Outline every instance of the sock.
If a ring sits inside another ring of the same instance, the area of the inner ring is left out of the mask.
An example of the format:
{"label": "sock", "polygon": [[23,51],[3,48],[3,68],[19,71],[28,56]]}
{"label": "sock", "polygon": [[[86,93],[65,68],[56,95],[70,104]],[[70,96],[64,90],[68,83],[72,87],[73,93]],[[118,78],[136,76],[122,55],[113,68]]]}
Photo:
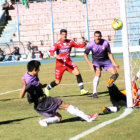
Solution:
{"label": "sock", "polygon": [[56,123],[56,122],[60,122],[60,118],[56,116],[55,117],[51,117],[44,119],[41,120],[48,122],[47,123],[47,124]]}
{"label": "sock", "polygon": [[89,116],[84,113],[84,112],[80,110],[76,107],[72,106],[74,105],[69,105],[69,108],[68,106],[67,112],[68,112],[73,115],[77,116],[87,121],[89,118]]}
{"label": "sock", "polygon": [[119,74],[117,73],[115,74],[113,74],[109,79],[107,82],[107,86],[109,87],[112,86],[116,79],[118,78]]}
{"label": "sock", "polygon": [[57,86],[56,82],[54,81],[50,83],[47,89],[49,90],[56,86]]}
{"label": "sock", "polygon": [[118,107],[116,106],[108,106],[110,107],[106,107],[110,109],[110,111],[114,113],[118,111]]}
{"label": "sock", "polygon": [[93,80],[93,94],[97,93],[97,87],[99,83],[99,77],[97,76],[95,76]]}
{"label": "sock", "polygon": [[80,88],[80,89],[84,89],[83,82],[81,74],[77,75],[76,74],[78,84]]}

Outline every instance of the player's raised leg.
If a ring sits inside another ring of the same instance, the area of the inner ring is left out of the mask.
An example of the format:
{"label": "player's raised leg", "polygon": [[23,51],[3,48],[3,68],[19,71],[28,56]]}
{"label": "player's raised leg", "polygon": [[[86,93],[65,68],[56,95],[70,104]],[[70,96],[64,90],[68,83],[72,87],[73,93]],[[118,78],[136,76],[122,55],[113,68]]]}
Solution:
{"label": "player's raised leg", "polygon": [[59,107],[59,109],[67,110],[67,112],[71,114],[79,117],[88,122],[90,122],[97,118],[98,114],[97,113],[92,115],[88,115],[86,114],[78,108],[70,104],[63,102],[62,103]]}
{"label": "player's raised leg", "polygon": [[88,91],[84,89],[84,86],[82,77],[80,73],[80,72],[76,66],[72,72],[75,76],[76,76],[78,85],[80,88],[82,96],[83,94],[87,94],[88,92]]}
{"label": "player's raised leg", "polygon": [[[98,117],[98,114],[96,113],[92,115],[88,115],[86,114],[78,108],[70,104],[63,102],[62,103],[59,107],[59,109],[65,110],[69,113],[73,115],[77,116],[84,120],[88,122],[92,122],[94,120]],[[40,120],[39,123],[41,126],[45,127],[49,125],[50,124],[60,122],[62,118],[61,113],[60,115],[57,111],[56,113],[54,113],[51,117],[43,119]]]}
{"label": "player's raised leg", "polygon": [[107,71],[111,73],[111,76],[107,82],[107,86],[109,87],[110,86],[115,82],[119,75],[117,72],[116,68],[114,67],[110,68],[107,70]]}
{"label": "player's raised leg", "polygon": [[55,81],[53,81],[49,84],[47,88],[45,88],[45,92],[46,96],[50,96],[50,95],[49,91],[53,88],[59,84],[60,84],[63,74],[66,69],[65,67],[57,67],[56,65],[55,74]]}

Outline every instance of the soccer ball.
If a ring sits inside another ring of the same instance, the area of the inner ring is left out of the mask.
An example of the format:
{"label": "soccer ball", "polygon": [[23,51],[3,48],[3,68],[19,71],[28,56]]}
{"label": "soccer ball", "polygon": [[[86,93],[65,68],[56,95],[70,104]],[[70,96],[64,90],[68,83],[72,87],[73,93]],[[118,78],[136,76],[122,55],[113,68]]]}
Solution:
{"label": "soccer ball", "polygon": [[112,27],[116,30],[120,29],[121,28],[123,24],[121,19],[119,18],[115,18],[112,22]]}

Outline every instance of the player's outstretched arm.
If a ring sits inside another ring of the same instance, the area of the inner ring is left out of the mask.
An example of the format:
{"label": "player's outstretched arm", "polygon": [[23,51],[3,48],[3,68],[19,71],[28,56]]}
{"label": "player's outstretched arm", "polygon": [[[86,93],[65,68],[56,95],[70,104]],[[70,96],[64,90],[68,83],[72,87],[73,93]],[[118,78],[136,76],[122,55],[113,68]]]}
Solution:
{"label": "player's outstretched arm", "polygon": [[81,48],[85,47],[88,42],[87,40],[85,41],[83,41],[85,42],[81,44],[74,41],[72,41],[72,46],[74,46],[76,48]]}
{"label": "player's outstretched arm", "polygon": [[92,63],[89,59],[87,54],[85,53],[84,52],[84,57],[86,61],[89,65],[91,70],[94,70],[93,65],[95,64],[92,64]]}
{"label": "player's outstretched arm", "polygon": [[110,52],[108,52],[108,55],[112,63],[116,68],[117,69],[119,69],[119,65],[117,64],[116,63],[112,53]]}
{"label": "player's outstretched arm", "polygon": [[21,100],[25,95],[26,91],[26,83],[23,77],[22,76],[22,80],[23,86],[20,92],[20,96]]}

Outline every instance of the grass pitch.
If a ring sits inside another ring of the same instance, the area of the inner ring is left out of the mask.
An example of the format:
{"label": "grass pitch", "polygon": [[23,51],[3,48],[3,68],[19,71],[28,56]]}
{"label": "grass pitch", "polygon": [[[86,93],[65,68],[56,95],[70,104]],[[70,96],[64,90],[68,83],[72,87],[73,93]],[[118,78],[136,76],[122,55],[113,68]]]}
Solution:
{"label": "grass pitch", "polygon": [[[19,92],[17,91],[2,95],[0,95],[0,140],[66,140],[105,121],[109,120],[118,116],[123,112],[124,108],[122,108],[119,112],[111,114],[105,115],[100,115],[96,120],[91,123],[89,123],[82,121],[77,117],[73,116],[65,111],[59,111],[62,115],[63,118],[61,123],[52,124],[45,128],[41,127],[38,123],[38,119],[45,118],[34,111],[33,106],[28,104],[26,97],[23,99],[19,99]],[[78,107],[82,110],[88,114],[92,114],[97,112],[101,114],[101,107],[111,105],[108,94],[106,86],[106,82],[111,75],[107,72],[102,71],[102,75],[98,89],[99,93],[99,99],[94,99],[89,95],[84,96],[80,96],[80,91],[76,81],[76,77],[68,72],[65,72],[61,84],[50,91],[51,96],[55,97],[59,97],[66,102]],[[91,134],[80,139],[83,140],[126,140],[138,140],[140,136],[140,120],[139,118],[140,114],[140,110],[134,110],[130,115],[125,118],[115,122],[98,130]],[[20,66],[6,66],[0,67],[0,93],[17,89],[21,89],[21,78],[26,70],[26,65],[22,65]],[[92,93],[92,83],[94,72],[90,70],[86,62],[82,61],[80,62],[75,62],[78,66],[83,78],[85,85],[85,89],[89,90],[90,93]],[[54,79],[55,63],[45,63],[47,64],[42,64],[39,76],[42,83],[49,83]],[[119,73],[120,75],[116,83],[116,84],[120,89],[124,89],[123,63],[121,58],[116,60],[120,67]]]}

